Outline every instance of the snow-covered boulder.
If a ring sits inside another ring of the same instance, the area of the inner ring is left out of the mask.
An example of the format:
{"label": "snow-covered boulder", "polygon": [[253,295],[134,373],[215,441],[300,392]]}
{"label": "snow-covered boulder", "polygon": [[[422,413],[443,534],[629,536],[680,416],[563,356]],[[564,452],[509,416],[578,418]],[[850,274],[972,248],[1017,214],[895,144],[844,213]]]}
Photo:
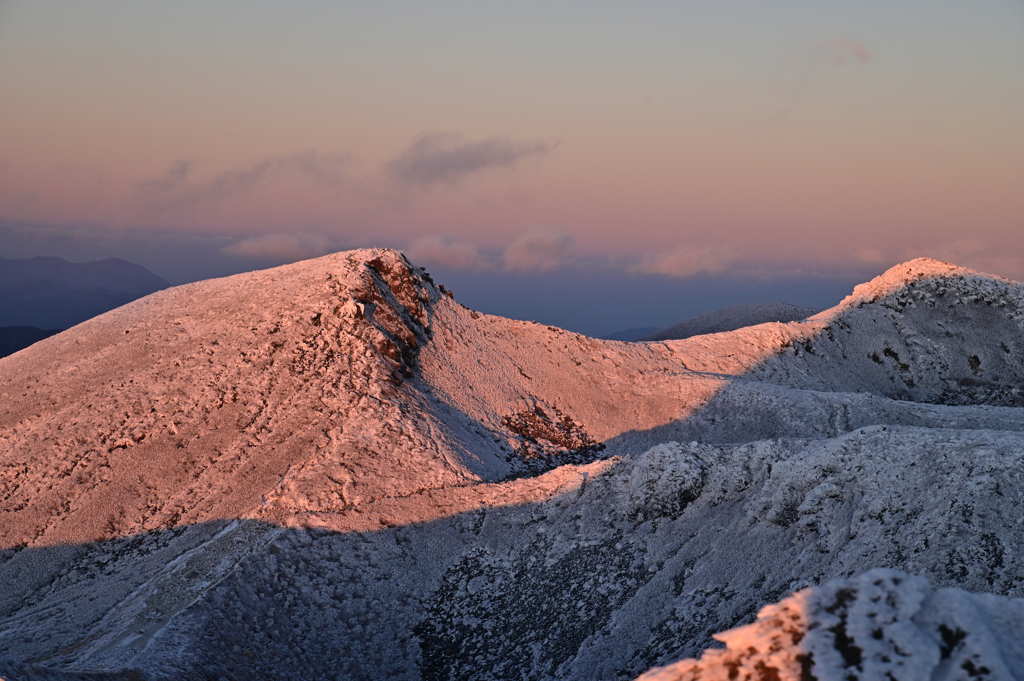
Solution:
{"label": "snow-covered boulder", "polygon": [[645,672],[636,681],[897,681],[965,681],[979,679],[1006,681],[1024,679],[1024,601],[948,588],[932,591],[925,579],[881,567],[853,578],[831,580],[822,586],[803,589],[775,604],[767,605],[758,613],[756,622],[714,635],[727,648],[706,650],[699,659],[688,659]]}

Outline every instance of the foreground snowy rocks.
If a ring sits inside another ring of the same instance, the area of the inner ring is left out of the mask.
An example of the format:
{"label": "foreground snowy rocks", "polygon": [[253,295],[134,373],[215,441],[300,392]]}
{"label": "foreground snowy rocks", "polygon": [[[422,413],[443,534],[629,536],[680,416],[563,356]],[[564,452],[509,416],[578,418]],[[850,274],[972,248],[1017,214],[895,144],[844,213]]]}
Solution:
{"label": "foreground snowy rocks", "polygon": [[[161,291],[0,360],[0,676],[54,678],[632,679],[652,667],[701,654],[718,631],[733,629],[791,592],[887,567],[926,579],[938,590],[924,604],[951,589],[1024,597],[1024,442],[1024,298],[1020,284],[929,260],[913,260],[860,287],[840,305],[803,322],[766,324],[678,341],[633,344],[591,339],[556,328],[483,315],[465,308],[397,252],[378,250],[342,253],[289,266]],[[981,608],[1009,636],[1024,632],[1003,610]],[[885,679],[864,668],[856,679]]]}
{"label": "foreground snowy rocks", "polygon": [[1024,679],[1024,600],[974,594],[957,589],[930,590],[926,580],[896,571],[878,568],[854,578],[833,580],[821,586],[804,589],[776,604],[766,606],[758,614],[756,622],[714,635],[727,649],[706,650],[699,660],[685,660],[644,673],[637,681],[781,681],[871,679],[899,681],[946,681],[976,679]]}

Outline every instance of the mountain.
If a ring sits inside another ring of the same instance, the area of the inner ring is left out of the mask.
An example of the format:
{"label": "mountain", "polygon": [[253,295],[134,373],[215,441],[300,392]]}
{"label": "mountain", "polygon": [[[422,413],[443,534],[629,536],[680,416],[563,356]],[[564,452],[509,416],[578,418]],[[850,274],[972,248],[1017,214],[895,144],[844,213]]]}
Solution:
{"label": "mountain", "polygon": [[725,307],[688,319],[666,328],[636,339],[644,341],[678,340],[689,338],[693,336],[731,331],[749,326],[772,322],[783,322],[800,321],[818,313],[818,310],[798,307],[783,303],[769,303],[767,304],[742,304]]}
{"label": "mountain", "polygon": [[636,341],[654,332],[658,331],[657,327],[637,327],[623,330],[600,337],[604,340],[613,340],[631,342]]}
{"label": "mountain", "polygon": [[[394,250],[364,250],[158,291],[0,360],[0,674],[17,678],[622,679],[702,653],[716,633],[751,622],[762,608],[796,591],[888,567],[927,580],[935,588],[987,592],[983,600],[1024,596],[1024,525],[1024,419],[1023,286],[927,258],[910,261],[859,287],[839,305],[802,322],[772,323],[663,343],[625,344],[470,311]],[[967,635],[985,625],[1024,639],[1015,610],[984,606]]]}
{"label": "mountain", "polygon": [[115,258],[83,263],[72,263],[56,257],[36,257],[25,259],[0,259],[0,326],[33,326],[39,328],[67,328],[92,317],[169,286],[167,282],[140,266]]}
{"label": "mountain", "polygon": [[43,339],[60,332],[60,329],[39,329],[34,327],[18,326],[0,327],[0,357],[4,357],[23,349]]}

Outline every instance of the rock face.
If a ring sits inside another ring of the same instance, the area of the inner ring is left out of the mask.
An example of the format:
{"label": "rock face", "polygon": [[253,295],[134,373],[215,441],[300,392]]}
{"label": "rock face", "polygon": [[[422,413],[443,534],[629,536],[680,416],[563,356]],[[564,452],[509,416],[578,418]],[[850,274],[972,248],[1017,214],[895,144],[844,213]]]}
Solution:
{"label": "rock face", "polygon": [[1024,541],[1024,415],[1016,389],[1024,383],[1020,343],[1024,302],[1020,284],[929,260],[907,262],[855,291],[845,302],[804,322],[767,324],[685,340],[636,344],[594,340],[559,329],[483,315],[465,308],[397,252],[378,250],[342,253],[294,265],[160,291],[0,360],[0,585],[0,674],[60,678],[630,679],[650,668],[701,653],[715,632],[733,628],[792,591],[886,566],[922,576],[937,587],[1022,596],[1024,560],[1015,549]]}

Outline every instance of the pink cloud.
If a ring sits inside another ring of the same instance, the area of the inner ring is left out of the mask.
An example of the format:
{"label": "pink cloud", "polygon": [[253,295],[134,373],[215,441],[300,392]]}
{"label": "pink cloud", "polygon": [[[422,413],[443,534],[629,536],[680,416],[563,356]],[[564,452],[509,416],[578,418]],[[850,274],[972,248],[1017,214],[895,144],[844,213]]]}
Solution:
{"label": "pink cloud", "polygon": [[710,274],[721,272],[734,258],[728,249],[697,247],[681,247],[674,250],[661,253],[647,255],[632,267],[627,268],[628,272],[643,274],[655,274],[673,277],[683,278],[703,273]]}
{"label": "pink cloud", "polygon": [[559,229],[541,226],[533,226],[506,248],[504,256],[505,266],[510,270],[547,272],[558,269],[567,257],[573,241],[571,236]]}
{"label": "pink cloud", "polygon": [[320,235],[275,233],[256,236],[242,239],[222,249],[226,254],[259,260],[267,260],[283,262],[292,262],[325,255],[329,250],[329,245],[326,239]]}
{"label": "pink cloud", "polygon": [[475,246],[441,237],[433,236],[425,236],[413,242],[406,250],[408,257],[415,263],[427,263],[458,270],[475,270],[486,269],[488,265]]}
{"label": "pink cloud", "polygon": [[836,67],[844,66],[847,62],[855,61],[861,64],[865,64],[871,59],[871,55],[864,45],[858,41],[847,37],[841,37],[835,40],[821,42],[816,45],[816,52],[819,58]]}
{"label": "pink cloud", "polygon": [[204,180],[194,180],[193,163],[187,160],[178,160],[171,165],[164,176],[137,183],[133,188],[134,198],[153,211],[175,213],[189,210],[201,205],[218,204],[233,198],[249,196],[256,191],[290,176],[336,191],[342,187],[351,159],[347,154],[321,154],[311,150],[283,156],[268,157],[254,162],[239,164],[212,178]]}
{"label": "pink cloud", "polygon": [[524,158],[547,155],[555,147],[540,141],[514,141],[497,135],[480,141],[468,141],[454,133],[424,133],[388,164],[388,172],[394,178],[405,184],[413,185],[454,184],[468,176],[485,170],[501,168],[511,168]]}

